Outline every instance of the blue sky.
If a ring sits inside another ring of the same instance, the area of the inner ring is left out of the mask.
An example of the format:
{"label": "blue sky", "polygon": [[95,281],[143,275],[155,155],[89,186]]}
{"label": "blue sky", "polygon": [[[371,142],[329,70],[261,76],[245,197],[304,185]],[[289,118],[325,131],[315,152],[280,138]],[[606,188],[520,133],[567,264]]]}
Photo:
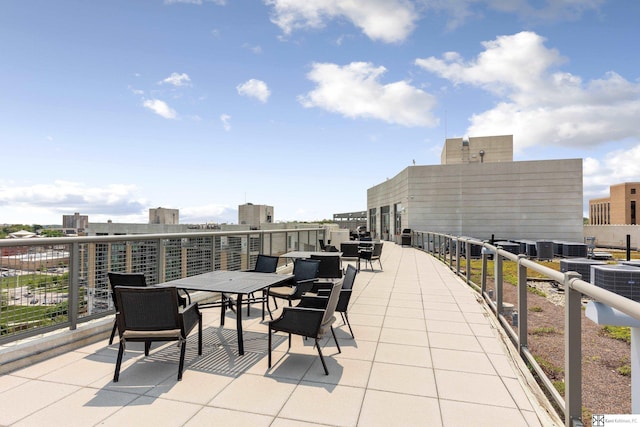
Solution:
{"label": "blue sky", "polygon": [[125,0],[97,1],[3,0],[0,6],[0,223],[59,224],[63,214],[86,213],[92,222],[147,222],[149,207],[179,208],[181,223],[237,222],[237,205],[248,202],[275,206],[275,221],[326,219],[334,213],[366,210],[366,190],[399,173],[408,165],[438,165],[445,137],[514,134],[515,160],[584,158],[584,199],[607,196],[609,185],[627,181],[640,181],[640,72],[637,43],[640,38],[640,2],[593,0],[415,0],[242,0]]}

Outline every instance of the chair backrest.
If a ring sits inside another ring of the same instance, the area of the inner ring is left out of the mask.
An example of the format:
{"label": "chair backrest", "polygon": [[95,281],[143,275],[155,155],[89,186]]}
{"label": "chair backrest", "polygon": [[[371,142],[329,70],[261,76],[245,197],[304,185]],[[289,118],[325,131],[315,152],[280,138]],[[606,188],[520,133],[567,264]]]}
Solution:
{"label": "chair backrest", "polygon": [[343,258],[357,258],[358,256],[358,245],[353,243],[341,243],[340,248],[340,250],[342,253]]}
{"label": "chair backrest", "polygon": [[340,294],[341,284],[339,281],[332,285],[324,315],[322,320],[321,325],[324,325],[331,320],[334,315]]}
{"label": "chair backrest", "polygon": [[337,255],[333,256],[317,255],[311,255],[311,260],[316,260],[320,261],[319,269],[318,274],[318,278],[342,278],[342,271],[340,267],[340,257]]}
{"label": "chair backrest", "polygon": [[342,283],[342,289],[349,290],[353,288],[354,281],[357,274],[357,268],[352,265],[349,264],[345,273],[343,282]]}
{"label": "chair backrest", "polygon": [[254,270],[252,270],[256,272],[267,273],[276,273],[279,257],[260,254],[258,254]]}
{"label": "chair backrest", "polygon": [[373,247],[373,255],[372,253],[373,258],[377,258],[381,256],[381,255],[383,244],[382,242],[378,242],[380,243],[375,243]]}
{"label": "chair backrest", "polygon": [[323,251],[326,249],[326,246],[323,239],[319,239],[318,241],[322,252]]}
{"label": "chair backrest", "polygon": [[112,297],[116,311],[118,310],[119,306],[118,301],[116,297],[115,291],[115,287],[118,286],[142,287],[146,287],[146,280],[144,274],[140,273],[124,273],[108,272],[108,276],[109,282],[111,287]]}
{"label": "chair backrest", "polygon": [[316,260],[304,259],[300,258],[295,260],[293,269],[294,279],[296,282],[306,280],[318,278],[318,276],[320,261]]}
{"label": "chair backrest", "polygon": [[155,331],[181,329],[178,308],[178,296],[176,287],[142,287],[116,286],[115,293],[120,305],[119,309],[118,324],[121,334],[126,330],[143,331]]}
{"label": "chair backrest", "polygon": [[348,307],[349,302],[352,294],[352,290],[358,270],[352,265],[348,265],[344,278],[342,285],[338,302],[335,311],[340,312],[346,312]]}

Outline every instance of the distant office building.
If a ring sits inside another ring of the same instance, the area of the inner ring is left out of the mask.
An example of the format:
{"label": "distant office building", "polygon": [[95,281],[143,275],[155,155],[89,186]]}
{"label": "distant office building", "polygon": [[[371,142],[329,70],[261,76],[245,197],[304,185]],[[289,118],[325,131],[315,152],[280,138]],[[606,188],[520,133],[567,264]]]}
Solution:
{"label": "distant office building", "polygon": [[273,206],[261,205],[255,205],[251,203],[247,203],[239,206],[238,211],[238,225],[247,225],[253,229],[259,229],[261,224],[265,224],[273,223],[274,219],[274,210]]}
{"label": "distant office building", "polygon": [[640,182],[629,182],[610,186],[609,197],[605,198],[591,199],[589,202],[589,223],[592,225],[638,225],[638,220],[636,211],[640,196]]}
{"label": "distant office building", "polygon": [[333,214],[333,221],[338,225],[340,229],[347,229],[353,232],[360,226],[367,226],[367,211],[358,211],[354,212]]}
{"label": "distant office building", "polygon": [[88,215],[80,215],[79,213],[75,213],[72,215],[63,215],[62,222],[62,229],[70,229],[83,230],[89,227],[89,219]]}
{"label": "distant office building", "polygon": [[149,224],[167,224],[172,225],[179,224],[179,209],[170,209],[159,207],[154,209],[149,209]]}
{"label": "distant office building", "polygon": [[484,239],[495,237],[517,239],[543,239],[583,241],[583,204],[582,159],[531,161],[513,162],[513,136],[503,136],[446,139],[441,157],[441,165],[409,166],[395,176],[367,190],[367,202],[369,229],[372,235],[387,240],[399,240],[403,230],[430,231]]}

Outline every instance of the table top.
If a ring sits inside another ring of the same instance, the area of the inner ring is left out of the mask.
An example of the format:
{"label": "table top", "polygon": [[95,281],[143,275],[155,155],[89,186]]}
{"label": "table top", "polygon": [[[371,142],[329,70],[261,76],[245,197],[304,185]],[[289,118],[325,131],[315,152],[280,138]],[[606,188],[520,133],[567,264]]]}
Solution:
{"label": "table top", "polygon": [[333,252],[311,251],[291,251],[293,252],[288,252],[280,256],[282,257],[295,259],[300,258],[310,258],[311,255],[318,256],[342,256],[342,252]]}
{"label": "table top", "polygon": [[360,245],[365,244],[369,244],[384,243],[381,241],[370,241],[354,240],[351,240],[347,241],[341,242],[341,244],[355,244]]}
{"label": "table top", "polygon": [[238,294],[248,294],[262,289],[289,281],[294,276],[286,274],[269,273],[218,270],[163,283],[162,286],[174,286],[181,289]]}

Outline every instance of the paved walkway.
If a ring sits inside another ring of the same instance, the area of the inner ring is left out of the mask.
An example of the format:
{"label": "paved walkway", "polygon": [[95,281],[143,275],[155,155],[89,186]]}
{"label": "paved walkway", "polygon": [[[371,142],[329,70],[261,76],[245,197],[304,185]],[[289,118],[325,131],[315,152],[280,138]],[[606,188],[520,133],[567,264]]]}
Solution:
{"label": "paved walkway", "polygon": [[288,354],[286,335],[278,335],[273,368],[267,369],[267,333],[257,306],[245,323],[245,356],[237,356],[233,314],[229,311],[225,329],[219,329],[219,309],[203,310],[205,323],[204,354],[198,358],[194,334],[190,338],[183,380],[176,382],[178,349],[174,343],[154,348],[146,359],[139,347],[129,344],[118,384],[112,382],[118,342],[107,347],[107,339],[0,377],[0,425],[5,426],[197,426],[223,425],[236,426],[495,426],[551,426],[556,424],[537,401],[521,374],[521,365],[513,363],[501,336],[477,295],[437,259],[412,248],[385,243],[382,259],[384,271],[363,271],[356,277],[354,297],[349,310],[355,341],[341,321],[335,322],[342,351],[339,355],[332,341],[326,340],[323,350],[331,375],[325,376],[311,340],[296,337]]}

